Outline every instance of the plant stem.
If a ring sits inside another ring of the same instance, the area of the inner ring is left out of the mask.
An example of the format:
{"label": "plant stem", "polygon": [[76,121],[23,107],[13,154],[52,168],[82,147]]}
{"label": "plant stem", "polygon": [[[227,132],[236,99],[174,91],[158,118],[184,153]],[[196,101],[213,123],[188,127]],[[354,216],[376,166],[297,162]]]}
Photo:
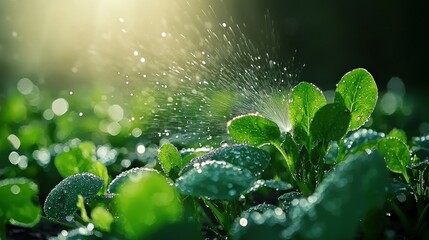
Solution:
{"label": "plant stem", "polygon": [[293,160],[289,157],[281,146],[281,144],[277,141],[272,141],[271,144],[276,147],[276,148],[282,155],[286,162],[289,173],[290,171],[291,176],[298,186],[301,192],[306,196],[311,194],[311,192],[307,185],[303,182],[299,181],[301,180],[296,179],[294,172],[295,170],[295,166]]}
{"label": "plant stem", "polygon": [[295,172],[295,166],[293,160],[289,157],[281,146],[281,143],[277,141],[272,141],[271,144],[276,147],[277,150],[281,153],[287,164],[288,169],[295,181],[294,170]]}
{"label": "plant stem", "polygon": [[[213,221],[212,217],[208,215],[206,211],[203,210],[202,212],[206,217],[208,222],[211,227],[211,231],[217,235],[217,236],[221,238],[222,236],[223,235],[218,232],[218,226]],[[212,203],[208,204],[209,200],[204,199],[206,198],[201,198],[204,203],[212,212],[216,219],[218,224],[221,224],[223,228],[223,225],[218,218],[215,213],[216,212],[214,211],[219,212],[216,207],[211,204]],[[212,207],[217,210],[214,210],[210,207]]]}
{"label": "plant stem", "polygon": [[219,223],[219,225],[220,223],[225,230],[225,219],[223,215],[217,208],[217,207],[208,200],[204,198],[202,198],[203,202],[207,205],[214,215]]}

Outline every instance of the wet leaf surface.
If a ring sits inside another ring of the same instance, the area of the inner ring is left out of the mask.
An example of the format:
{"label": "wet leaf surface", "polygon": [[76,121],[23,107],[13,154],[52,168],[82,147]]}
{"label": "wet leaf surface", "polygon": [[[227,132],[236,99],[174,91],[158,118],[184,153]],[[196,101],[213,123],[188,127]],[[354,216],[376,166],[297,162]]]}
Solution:
{"label": "wet leaf surface", "polygon": [[341,79],[337,86],[335,94],[335,102],[344,106],[350,111],[351,115],[349,130],[356,130],[368,120],[376,105],[378,97],[378,91],[377,86],[371,74],[366,70],[362,68],[358,68],[346,73]]}
{"label": "wet leaf surface", "polygon": [[97,192],[102,188],[104,180],[93,174],[87,173],[83,173],[70,176],[63,180],[58,184],[52,190],[47,197],[44,206],[44,211],[47,216],[48,217],[56,220],[63,221],[65,220],[67,216],[72,216],[76,212],[77,208],[78,195],[82,195],[87,202],[96,196]]}
{"label": "wet leaf surface", "polygon": [[182,194],[187,195],[206,197],[210,199],[232,199],[237,198],[249,188],[255,180],[256,176],[248,170],[223,161],[208,160],[201,163],[196,163],[193,168],[185,173],[179,178],[177,179],[176,184],[178,189]]}
{"label": "wet leaf surface", "polygon": [[202,156],[195,158],[185,166],[181,172],[181,175],[186,172],[193,168],[195,164],[201,163],[207,160],[213,160],[224,161],[243,168],[247,169],[256,175],[261,173],[268,165],[271,157],[270,157],[269,153],[261,149],[244,144],[239,145],[231,145],[224,147],[218,148],[211,151]]}

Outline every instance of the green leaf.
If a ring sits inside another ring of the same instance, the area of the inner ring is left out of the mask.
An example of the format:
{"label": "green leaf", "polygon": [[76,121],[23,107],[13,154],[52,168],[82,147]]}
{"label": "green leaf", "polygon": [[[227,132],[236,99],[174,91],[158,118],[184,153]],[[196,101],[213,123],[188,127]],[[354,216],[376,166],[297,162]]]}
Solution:
{"label": "green leaf", "polygon": [[139,178],[142,176],[146,175],[151,172],[159,173],[158,172],[158,171],[154,169],[150,168],[134,168],[129,170],[128,170],[121,173],[109,184],[108,189],[108,193],[117,193],[120,186],[124,183],[130,179]]}
{"label": "green leaf", "polygon": [[250,240],[269,239],[278,240],[282,239],[282,232],[287,225],[286,216],[282,209],[276,206],[268,204],[260,204],[245,211],[240,214],[240,217],[235,220],[231,228],[230,234],[232,237],[232,239],[243,239]]}
{"label": "green leaf", "polygon": [[144,237],[167,225],[181,220],[183,211],[183,207],[178,194],[174,188],[168,183],[165,177],[155,172],[147,172],[146,174],[130,179],[120,186],[115,204],[116,210],[121,216],[118,220],[118,230],[128,238],[133,239],[144,239]]}
{"label": "green leaf", "polygon": [[109,182],[109,178],[108,171],[105,165],[98,161],[94,161],[96,162],[93,162],[92,167],[88,172],[89,172],[103,179],[104,184],[103,185],[102,192],[105,193],[107,189]]}
{"label": "green leaf", "polygon": [[303,193],[301,192],[293,191],[284,194],[279,197],[278,199],[280,203],[280,204],[285,211],[288,211],[291,206],[293,201],[298,201],[303,198]]}
{"label": "green leaf", "polygon": [[39,222],[41,215],[41,208],[38,203],[38,188],[36,184],[29,180],[24,178],[9,178],[11,179],[0,180],[0,224],[3,224],[3,220],[6,221],[13,225],[27,227],[31,227],[35,225]]}
{"label": "green leaf", "polygon": [[233,199],[237,198],[249,188],[255,180],[256,176],[248,170],[223,161],[208,160],[201,163],[195,163],[194,168],[186,172],[176,181],[176,185],[179,191],[180,192],[185,195],[200,196],[206,197],[212,199]]}
{"label": "green leaf", "polygon": [[230,136],[235,140],[240,143],[246,143],[257,146],[263,144],[269,143],[276,140],[280,137],[280,132],[279,128],[276,123],[258,114],[249,114],[245,115],[242,115],[235,118],[228,122],[227,126]]}
{"label": "green leaf", "polygon": [[95,161],[95,145],[90,142],[82,142],[78,146],[71,149],[67,152],[60,153],[55,159],[55,165],[58,171],[62,177],[67,177],[76,174],[85,172],[89,172],[92,168]]}
{"label": "green leaf", "polygon": [[346,138],[344,140],[343,145],[345,154],[352,153],[354,153],[358,151],[364,151],[364,150],[369,148],[370,149],[377,145],[379,139],[385,137],[385,133],[379,133],[371,129],[360,129],[352,133]]}
{"label": "green leaf", "polygon": [[195,158],[183,168],[180,174],[181,175],[186,172],[193,168],[194,168],[194,164],[199,163],[199,164],[207,160],[213,160],[224,161],[243,168],[247,169],[256,175],[261,173],[267,167],[269,163],[271,158],[268,152],[255,147],[244,144],[238,145],[231,145],[215,149],[202,156]]}
{"label": "green leaf", "polygon": [[337,165],[337,168],[330,173],[315,190],[314,194],[305,199],[295,200],[291,202],[292,207],[289,212],[291,224],[283,233],[284,239],[352,239],[356,238],[356,233],[361,220],[369,211],[383,206],[385,200],[385,196],[384,192],[388,182],[388,176],[386,167],[382,157],[375,153],[369,155],[366,153],[362,153],[355,155],[349,155],[345,161]]}
{"label": "green leaf", "polygon": [[340,105],[335,103],[331,103],[324,106],[317,111],[313,120],[310,127],[310,132],[314,140],[324,142],[328,142],[334,140],[340,140],[346,133],[349,125],[350,119],[350,112],[344,107]]}
{"label": "green leaf", "polygon": [[198,240],[202,240],[201,227],[198,222],[194,221],[194,219],[189,220],[184,220],[170,224],[159,229],[155,232],[149,235],[146,239],[154,240],[165,239],[181,239]]}
{"label": "green leaf", "polygon": [[112,214],[103,207],[99,206],[97,207],[96,207],[91,211],[91,215],[92,221],[96,227],[104,231],[110,232],[111,223],[112,224],[114,219],[113,218]]}
{"label": "green leaf", "polygon": [[86,202],[96,196],[97,192],[102,188],[103,184],[103,179],[99,178],[99,177],[89,173],[83,173],[70,176],[63,180],[52,189],[46,199],[44,206],[44,211],[46,215],[50,218],[57,220],[63,221],[67,216],[71,216],[75,213],[77,209],[78,195],[82,195]]}
{"label": "green leaf", "polygon": [[309,150],[311,150],[310,127],[313,119],[316,113],[322,106],[326,105],[326,100],[322,92],[314,85],[306,82],[302,82],[295,86],[292,90],[291,96],[289,104],[289,111],[290,119],[292,124],[294,140],[300,144],[306,145]]}
{"label": "green leaf", "polygon": [[394,129],[391,130],[387,136],[389,137],[396,138],[397,138],[405,143],[407,143],[407,137],[405,131],[402,131],[404,130],[394,128]]}
{"label": "green leaf", "polygon": [[88,217],[83,196],[79,194],[78,196],[78,200],[76,205],[81,214],[80,215],[83,221],[84,220],[86,222],[90,222],[90,218]]}
{"label": "green leaf", "polygon": [[381,139],[378,143],[378,147],[381,153],[384,157],[386,161],[387,167],[393,172],[402,174],[407,182],[409,182],[409,177],[407,173],[406,167],[411,161],[410,152],[406,144],[397,138],[388,137]]}
{"label": "green leaf", "polygon": [[165,173],[168,175],[172,168],[181,168],[183,167],[182,163],[182,159],[180,153],[174,145],[167,143],[169,144],[164,144],[160,147],[159,151],[158,158]]}
{"label": "green leaf", "polygon": [[266,187],[269,188],[274,189],[277,191],[284,191],[288,190],[293,189],[293,187],[290,183],[282,182],[284,181],[272,180],[274,179],[266,180],[260,179],[256,181],[253,184],[246,192],[247,193],[255,192],[262,188]]}
{"label": "green leaf", "polygon": [[358,68],[346,73],[339,82],[336,89],[334,101],[346,107],[351,113],[351,118],[349,128],[349,130],[353,130],[357,129],[367,121],[374,109],[377,102],[378,94],[377,86],[372,76],[366,69]]}

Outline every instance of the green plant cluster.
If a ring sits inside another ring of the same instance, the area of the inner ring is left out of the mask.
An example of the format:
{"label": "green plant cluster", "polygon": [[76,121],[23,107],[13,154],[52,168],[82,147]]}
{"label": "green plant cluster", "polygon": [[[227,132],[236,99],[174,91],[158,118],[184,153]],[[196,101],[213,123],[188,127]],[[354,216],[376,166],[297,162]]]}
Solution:
{"label": "green plant cluster", "polygon": [[233,142],[214,149],[193,150],[176,148],[173,144],[165,143],[158,150],[157,163],[151,166],[132,168],[113,177],[112,171],[98,159],[96,144],[89,142],[80,142],[69,145],[55,156],[54,166],[63,179],[47,195],[43,207],[37,203],[38,186],[27,178],[8,178],[0,181],[0,230],[4,239],[6,224],[28,227],[34,226],[40,221],[51,221],[63,230],[53,239],[177,239],[345,239],[366,238],[370,239],[429,238],[427,217],[429,206],[428,164],[429,150],[429,136],[409,138],[404,131],[395,129],[386,134],[362,127],[369,119],[377,103],[378,91],[375,81],[369,72],[364,69],[355,69],[345,74],[337,85],[333,101],[328,102],[320,89],[310,83],[302,82],[293,87],[290,93],[288,107],[292,131],[282,133],[276,123],[256,113],[239,116],[229,121],[227,125],[228,134]]}

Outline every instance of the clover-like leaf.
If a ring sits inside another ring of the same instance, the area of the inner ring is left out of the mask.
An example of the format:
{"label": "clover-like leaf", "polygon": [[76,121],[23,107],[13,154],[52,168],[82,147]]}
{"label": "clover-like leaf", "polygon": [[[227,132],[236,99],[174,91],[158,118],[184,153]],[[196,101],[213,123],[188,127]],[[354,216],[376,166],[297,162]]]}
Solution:
{"label": "clover-like leaf", "polygon": [[231,164],[224,161],[207,160],[201,163],[195,163],[193,168],[185,173],[177,179],[176,184],[178,191],[185,195],[200,196],[212,199],[232,199],[237,198],[251,186],[255,180],[256,176],[246,169]]}
{"label": "clover-like leaf", "polygon": [[24,178],[9,178],[11,179],[0,180],[0,224],[3,224],[3,221],[7,221],[11,224],[26,227],[31,227],[38,223],[41,215],[41,208],[37,202],[38,188],[34,182]]}
{"label": "clover-like leaf", "polygon": [[310,127],[310,132],[314,140],[324,142],[328,142],[334,140],[338,140],[342,138],[346,133],[349,125],[350,119],[350,111],[343,106],[336,103],[332,103],[324,106],[317,111],[313,120]]}
{"label": "clover-like leaf", "polygon": [[230,136],[235,140],[240,143],[246,143],[257,146],[263,144],[269,143],[276,140],[280,137],[280,130],[277,124],[270,120],[258,114],[253,113],[253,114],[242,115],[235,118],[228,122],[227,126]]}
{"label": "clover-like leaf", "polygon": [[393,172],[402,174],[407,182],[409,182],[409,178],[406,167],[411,161],[410,152],[407,145],[398,138],[387,137],[382,139],[378,141],[378,148],[384,157],[386,161],[387,167]]}
{"label": "clover-like leaf", "polygon": [[121,217],[117,221],[120,232],[129,239],[145,239],[146,236],[167,225],[180,221],[182,219],[183,207],[178,194],[174,187],[172,187],[165,177],[158,173],[152,171],[127,180],[119,188],[115,203],[115,209]]}
{"label": "clover-like leaf", "polygon": [[371,74],[366,69],[358,68],[346,73],[339,82],[336,89],[334,101],[346,107],[350,111],[351,115],[349,130],[356,130],[367,121],[374,109],[377,102],[378,94],[377,86]]}
{"label": "clover-like leaf", "polygon": [[307,146],[307,148],[311,148],[310,129],[311,123],[316,113],[322,106],[326,105],[326,100],[322,92],[314,85],[310,83],[305,82],[301,82],[296,86],[292,89],[289,105],[289,111],[290,119],[292,124],[293,132],[294,139],[297,143],[302,144]]}
{"label": "clover-like leaf", "polygon": [[117,193],[120,186],[128,180],[132,178],[138,178],[149,173],[149,172],[153,172],[158,173],[158,171],[154,169],[150,168],[134,168],[129,170],[128,170],[121,173],[115,177],[109,185],[107,191],[109,193]]}
{"label": "clover-like leaf", "polygon": [[168,143],[162,145],[159,150],[158,158],[165,173],[168,175],[172,168],[182,168],[184,164],[182,163],[182,159],[180,153],[174,145]]}
{"label": "clover-like leaf", "polygon": [[243,168],[247,169],[256,175],[260,173],[268,166],[270,159],[269,153],[261,149],[244,144],[238,145],[231,145],[219,148],[212,150],[204,155],[193,159],[181,170],[181,175],[187,171],[193,168],[194,164],[203,162],[207,160],[215,160],[224,161]]}
{"label": "clover-like leaf", "polygon": [[97,192],[102,188],[104,180],[93,174],[87,173],[83,173],[70,176],[63,180],[52,189],[46,199],[44,206],[44,211],[46,215],[50,218],[57,220],[63,221],[67,216],[71,216],[75,213],[77,209],[78,195],[81,195],[87,202],[96,196]]}

